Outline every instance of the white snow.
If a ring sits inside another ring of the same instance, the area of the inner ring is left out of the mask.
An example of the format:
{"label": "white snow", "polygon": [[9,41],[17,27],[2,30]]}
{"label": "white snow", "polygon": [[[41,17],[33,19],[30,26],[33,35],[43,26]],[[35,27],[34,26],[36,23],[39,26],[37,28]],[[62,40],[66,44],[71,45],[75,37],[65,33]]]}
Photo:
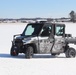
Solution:
{"label": "white snow", "polygon": [[[0,24],[0,75],[76,75],[76,58],[65,58],[65,55],[64,54],[60,54],[59,56],[54,57],[49,54],[45,54],[41,55],[40,53],[40,55],[38,54],[33,57],[35,58],[29,59],[25,59],[25,55],[23,54],[18,55],[20,56],[15,57],[11,57],[10,54],[11,42],[13,38],[13,37],[14,34],[18,34],[22,33],[22,32],[24,29],[26,25],[27,24],[22,23],[24,24],[19,23],[19,24],[17,23],[13,24],[15,23],[11,24],[6,23],[4,24]],[[65,23],[66,25],[66,32],[69,33],[73,34],[73,36],[76,36],[76,23]],[[76,46],[72,45],[75,49],[76,49]]]}

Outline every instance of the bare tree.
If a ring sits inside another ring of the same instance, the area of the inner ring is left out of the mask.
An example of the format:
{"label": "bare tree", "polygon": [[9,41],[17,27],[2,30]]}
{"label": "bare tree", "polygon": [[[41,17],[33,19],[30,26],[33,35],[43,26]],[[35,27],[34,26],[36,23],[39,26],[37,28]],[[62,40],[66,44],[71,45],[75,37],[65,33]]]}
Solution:
{"label": "bare tree", "polygon": [[75,22],[76,15],[74,11],[71,11],[69,14],[72,22]]}

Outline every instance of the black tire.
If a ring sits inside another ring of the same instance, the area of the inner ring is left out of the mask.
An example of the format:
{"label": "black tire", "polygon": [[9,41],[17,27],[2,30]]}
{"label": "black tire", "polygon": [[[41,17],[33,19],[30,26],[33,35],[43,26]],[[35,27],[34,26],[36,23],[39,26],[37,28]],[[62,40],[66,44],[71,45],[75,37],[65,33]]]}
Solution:
{"label": "black tire", "polygon": [[13,56],[18,56],[19,53],[17,48],[14,47],[16,46],[12,46],[11,48],[10,55]]}
{"label": "black tire", "polygon": [[69,58],[74,58],[76,56],[76,52],[74,48],[68,48],[68,49],[65,53],[66,57]]}
{"label": "black tire", "polygon": [[55,56],[57,54],[55,53],[51,53],[52,56]]}
{"label": "black tire", "polygon": [[28,46],[26,50],[26,55],[24,56],[28,59],[32,58],[33,56],[33,50],[34,50],[32,46]]}

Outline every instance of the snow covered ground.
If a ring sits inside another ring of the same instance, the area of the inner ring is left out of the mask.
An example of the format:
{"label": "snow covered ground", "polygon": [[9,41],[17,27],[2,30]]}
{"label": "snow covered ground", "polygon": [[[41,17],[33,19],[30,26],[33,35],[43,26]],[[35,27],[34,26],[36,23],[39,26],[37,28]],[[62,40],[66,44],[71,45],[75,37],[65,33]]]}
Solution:
{"label": "snow covered ground", "polygon": [[[76,75],[76,58],[65,58],[65,55],[64,54],[60,54],[59,56],[54,57],[49,54],[39,55],[38,54],[33,57],[35,58],[29,59],[25,59],[25,55],[24,54],[20,54],[20,55],[16,57],[12,57],[10,56],[11,40],[12,42],[13,36],[14,34],[18,34],[22,33],[23,29],[25,28],[26,24],[22,23],[24,24],[19,23],[18,25],[18,23],[16,24],[12,23],[14,24],[10,24],[4,23],[6,24],[0,24],[0,75]],[[76,36],[76,23],[72,24],[74,23],[65,23],[66,25],[66,32],[69,33],[73,34],[73,36]],[[76,50],[76,46],[72,46],[75,48]]]}

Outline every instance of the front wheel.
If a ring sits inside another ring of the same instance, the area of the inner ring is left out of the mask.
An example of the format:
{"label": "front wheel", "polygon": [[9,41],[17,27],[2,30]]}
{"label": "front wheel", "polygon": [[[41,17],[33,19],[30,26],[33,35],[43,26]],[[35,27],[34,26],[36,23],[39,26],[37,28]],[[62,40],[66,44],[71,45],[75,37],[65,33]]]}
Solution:
{"label": "front wheel", "polygon": [[11,48],[10,55],[13,56],[18,56],[19,52],[18,53],[18,48],[16,46],[12,46]]}
{"label": "front wheel", "polygon": [[26,50],[26,54],[25,57],[29,59],[33,57],[33,47],[32,46],[28,46]]}
{"label": "front wheel", "polygon": [[68,49],[65,53],[66,57],[69,58],[74,58],[76,56],[76,52],[74,48],[68,48]]}
{"label": "front wheel", "polygon": [[51,53],[52,56],[55,56],[57,54],[55,53]]}

